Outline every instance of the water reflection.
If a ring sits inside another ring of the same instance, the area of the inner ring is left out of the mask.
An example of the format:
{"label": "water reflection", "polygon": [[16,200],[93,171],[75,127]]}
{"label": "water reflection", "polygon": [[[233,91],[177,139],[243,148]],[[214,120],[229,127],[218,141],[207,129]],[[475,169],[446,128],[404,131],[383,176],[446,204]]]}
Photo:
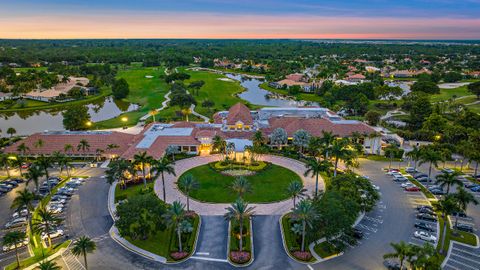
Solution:
{"label": "water reflection", "polygon": [[[14,127],[19,135],[29,135],[37,132],[41,132],[47,130],[64,130],[62,112],[66,108],[56,108],[58,109],[46,110],[31,110],[15,112],[0,113],[0,127],[3,131],[10,127]],[[113,118],[124,112],[136,110],[140,106],[123,101],[114,100],[110,97],[99,99],[87,105],[92,121],[96,122]]]}
{"label": "water reflection", "polygon": [[261,88],[259,85],[263,83],[263,79],[249,78],[244,76],[231,74],[226,74],[227,77],[235,80],[240,81],[241,85],[248,90],[239,94],[238,96],[252,104],[265,106],[280,107],[288,107],[311,106],[319,106],[318,103],[300,100],[296,100],[280,95],[271,92]]}

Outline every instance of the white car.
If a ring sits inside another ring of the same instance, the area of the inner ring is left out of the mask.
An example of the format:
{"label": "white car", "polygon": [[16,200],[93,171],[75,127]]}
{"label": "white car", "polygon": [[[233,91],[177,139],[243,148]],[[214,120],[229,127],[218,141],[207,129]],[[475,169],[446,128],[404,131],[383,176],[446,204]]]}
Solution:
{"label": "white car", "polygon": [[[3,251],[6,252],[12,250],[16,249],[15,248],[15,245],[9,245],[5,246],[4,244],[3,249]],[[21,247],[28,244],[28,238],[25,238],[24,241],[17,244],[17,247]]]}
{"label": "white car", "polygon": [[415,186],[415,185],[409,182],[405,182],[407,183],[402,183],[401,186],[403,188],[412,187],[410,186]]}
{"label": "white car", "polygon": [[377,185],[372,184],[372,187],[376,190],[380,190],[380,187]]}
{"label": "white car", "polygon": [[26,217],[20,217],[6,223],[5,226],[6,229],[17,227],[19,227],[25,225],[26,225],[27,221]]}
{"label": "white car", "polygon": [[[59,237],[64,235],[64,231],[60,229],[55,229],[50,231],[50,237],[53,238]],[[48,237],[48,235],[44,232],[42,232],[41,237],[42,240],[46,240]]]}
{"label": "white car", "polygon": [[15,220],[16,219],[20,217],[26,217],[28,214],[28,210],[26,209],[22,209],[19,211],[17,211],[12,214],[12,216]]}
{"label": "white car", "polygon": [[414,235],[415,237],[420,239],[426,241],[434,243],[438,240],[437,239],[435,236],[423,231],[415,231]]}

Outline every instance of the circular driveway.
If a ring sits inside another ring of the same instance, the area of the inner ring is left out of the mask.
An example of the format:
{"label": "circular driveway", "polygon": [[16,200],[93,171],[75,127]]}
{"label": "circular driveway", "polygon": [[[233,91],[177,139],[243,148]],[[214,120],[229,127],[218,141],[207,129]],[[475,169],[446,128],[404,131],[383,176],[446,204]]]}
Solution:
{"label": "circular driveway", "polygon": [[[200,156],[176,161],[174,165],[176,176],[165,174],[166,203],[171,203],[176,200],[186,203],[186,197],[178,188],[176,182],[179,176],[188,170],[192,168],[207,164],[211,162],[222,160],[220,155],[213,155],[209,156]],[[303,182],[308,194],[313,194],[315,187],[315,177],[305,177],[304,173],[306,169],[304,163],[291,159],[283,157],[270,155],[264,155],[258,159],[268,162],[287,168],[299,175]],[[280,202],[260,204],[249,204],[255,207],[255,213],[258,215],[280,215],[290,211],[292,207],[292,200],[285,200]],[[224,215],[225,209],[231,204],[219,203],[205,203],[190,199],[190,209],[201,215]],[[161,176],[156,181],[154,187],[155,192],[159,198],[163,197]],[[319,190],[324,190],[324,180],[319,175]],[[270,176],[275,178],[275,175]]]}

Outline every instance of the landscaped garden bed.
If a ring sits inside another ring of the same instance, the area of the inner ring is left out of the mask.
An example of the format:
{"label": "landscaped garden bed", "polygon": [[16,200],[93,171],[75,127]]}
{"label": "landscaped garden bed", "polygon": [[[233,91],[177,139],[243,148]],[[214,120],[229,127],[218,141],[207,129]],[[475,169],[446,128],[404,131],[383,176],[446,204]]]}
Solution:
{"label": "landscaped garden bed", "polygon": [[315,245],[314,248],[315,253],[317,253],[321,258],[325,259],[336,255],[340,253],[335,246],[325,241],[325,242],[320,243]]}
{"label": "landscaped garden bed", "polygon": [[240,250],[240,227],[238,221],[232,220],[229,225],[229,230],[228,257],[231,263],[235,264],[242,265],[248,264],[252,259],[253,245],[252,238],[253,240],[251,220],[247,219],[243,221],[242,236],[242,250]]}
{"label": "landscaped garden bed", "polygon": [[[294,172],[283,167],[272,164],[267,164],[263,170],[257,172],[253,175],[245,177],[251,185],[251,192],[244,195],[244,200],[253,203],[263,203],[280,201],[290,198],[286,192],[288,185],[294,180],[302,182],[300,177]],[[199,188],[189,192],[189,196],[194,199],[202,202],[225,203],[234,202],[238,195],[230,188],[236,177],[222,174],[220,171],[213,169],[215,165],[211,163],[193,168],[185,172],[180,178],[190,174],[198,181]],[[183,193],[185,191],[181,189]]]}
{"label": "landscaped garden bed", "polygon": [[301,249],[301,235],[293,233],[292,226],[294,226],[294,223],[291,217],[291,212],[281,217],[281,223],[283,232],[284,244],[287,250],[291,256],[298,260],[305,262],[314,262],[316,261],[308,249],[307,246],[303,252]]}

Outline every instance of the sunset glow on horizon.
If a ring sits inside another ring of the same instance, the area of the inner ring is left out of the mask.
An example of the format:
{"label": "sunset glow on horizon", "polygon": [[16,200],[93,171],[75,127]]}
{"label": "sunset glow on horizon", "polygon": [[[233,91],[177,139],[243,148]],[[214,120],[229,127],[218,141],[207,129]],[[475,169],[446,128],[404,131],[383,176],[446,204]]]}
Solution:
{"label": "sunset glow on horizon", "polygon": [[[185,1],[181,4],[174,4],[169,1],[155,1],[141,0],[129,9],[126,1],[100,1],[84,4],[78,1],[61,1],[49,0],[41,5],[31,1],[20,1],[14,4],[0,4],[0,38],[25,39],[124,38],[248,38],[338,39],[480,39],[480,19],[469,12],[451,14],[439,8],[430,12],[429,16],[423,16],[394,5],[378,5],[378,13],[366,12],[362,14],[361,9],[350,6],[346,3],[342,5],[327,3],[315,7],[313,1],[297,1],[293,4],[288,1],[278,1],[278,7],[271,0],[248,9],[243,5],[226,0],[197,1],[193,0]],[[463,1],[471,5],[471,10],[479,10],[480,1]],[[262,10],[267,2],[273,5],[271,10]],[[317,8],[320,12],[312,12],[312,7]],[[384,3],[386,1],[363,1]],[[420,12],[426,7],[418,6]],[[430,2],[428,1],[406,1],[410,2]],[[309,2],[313,7],[305,6]],[[289,4],[292,8],[287,10]],[[396,13],[391,10],[396,9]]]}

